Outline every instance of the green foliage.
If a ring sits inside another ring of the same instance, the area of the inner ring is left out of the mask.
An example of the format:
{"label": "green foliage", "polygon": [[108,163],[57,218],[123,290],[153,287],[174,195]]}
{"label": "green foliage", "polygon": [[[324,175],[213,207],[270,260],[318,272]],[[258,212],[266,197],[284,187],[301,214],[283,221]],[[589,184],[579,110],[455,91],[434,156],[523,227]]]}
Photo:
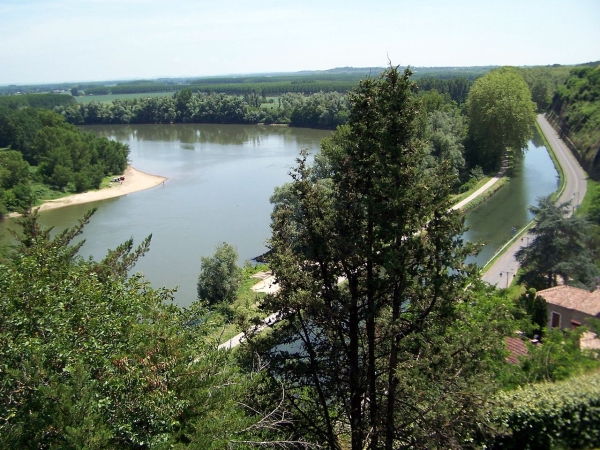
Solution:
{"label": "green foliage", "polygon": [[531,94],[527,85],[521,76],[513,68],[501,68],[493,71],[475,81],[467,99],[466,105],[469,121],[470,151],[467,156],[470,168],[479,164],[486,172],[499,169],[503,158],[508,153],[518,156],[532,134],[531,128],[535,121],[535,106],[531,99]]}
{"label": "green foliage", "polygon": [[528,292],[522,294],[519,299],[519,305],[525,312],[530,319],[534,326],[533,330],[530,334],[533,336],[534,334],[541,335],[543,329],[547,326],[548,316],[547,306],[545,300],[540,296],[536,295],[536,289],[531,288],[526,291]]}
{"label": "green foliage", "polygon": [[16,185],[28,182],[30,177],[29,168],[29,164],[23,160],[21,152],[16,151],[5,150],[0,152],[0,187],[7,189],[14,188]]}
{"label": "green foliage", "polygon": [[[68,122],[75,124],[122,123],[243,123],[289,124],[293,126],[334,129],[348,120],[347,92],[359,82],[359,75],[350,75],[347,81],[306,80],[300,77],[280,77],[261,78],[257,81],[243,78],[202,80],[201,84],[191,84],[183,88],[179,85],[154,83],[126,83],[111,87],[99,87],[87,89],[87,93],[143,92],[147,91],[156,95],[158,91],[176,92],[171,96],[151,97],[128,99],[113,99],[112,104],[93,102],[55,108]],[[434,101],[435,93],[428,97],[427,92],[437,89],[438,101],[464,103],[466,93],[472,82],[457,75],[444,79],[438,79],[431,76],[422,79],[421,95]],[[279,95],[277,108],[274,102],[263,106],[263,99],[268,95]]]}
{"label": "green foliage", "polygon": [[[70,245],[91,217],[89,212],[76,227],[50,237],[50,230],[39,228],[35,214],[21,220],[24,229],[18,244],[0,266],[0,312],[3,322],[0,331],[0,447],[5,448],[190,448],[221,449],[235,441],[251,441],[266,438],[261,426],[272,426],[276,435],[276,421],[258,422],[250,416],[259,412],[244,411],[240,406],[247,392],[256,391],[261,381],[260,373],[242,374],[228,352],[220,351],[207,337],[212,331],[215,319],[197,302],[184,311],[173,305],[171,290],[151,288],[141,275],[128,276],[128,271],[148,248],[148,239],[136,250],[130,241],[110,252],[103,261],[96,262],[78,257],[77,252],[83,242],[74,246]],[[269,417],[279,417],[277,410]]]}
{"label": "green foliage", "polygon": [[21,211],[29,209],[35,203],[35,195],[30,185],[30,177],[29,164],[24,161],[20,152],[9,150],[4,150],[0,152],[0,203],[2,211]]}
{"label": "green foliage", "polygon": [[13,109],[14,110],[25,107],[52,109],[57,106],[63,106],[76,103],[71,96],[61,94],[47,93],[43,94],[29,94],[5,96],[0,96],[0,109],[5,108]]}
{"label": "green foliage", "polygon": [[459,174],[464,169],[465,163],[463,142],[465,138],[467,129],[464,117],[463,117],[456,108],[448,111],[442,111],[438,109],[430,113],[427,117],[427,129],[428,149],[432,157],[436,160],[435,164],[440,164],[447,163],[457,178],[457,183]]}
{"label": "green foliage", "polygon": [[506,392],[500,392],[491,400],[491,423],[495,426],[497,435],[486,442],[488,448],[516,449],[585,448],[594,448],[600,446],[600,371],[554,383],[533,384],[517,390]]}
{"label": "green foliage", "polygon": [[516,68],[517,72],[523,77],[528,85],[532,95],[532,100],[536,103],[538,112],[545,112],[548,108],[552,100],[552,98],[558,87],[562,85],[568,76],[571,68],[567,66],[549,67],[550,66],[542,67]]}
{"label": "green foliage", "polygon": [[466,101],[468,93],[473,83],[472,79],[464,77],[458,76],[450,78],[435,77],[431,76],[427,76],[418,79],[417,84],[419,91],[434,91],[443,95],[447,94],[450,99],[460,105]]}
{"label": "green foliage", "polygon": [[554,204],[549,197],[540,198],[538,206],[529,208],[535,215],[535,223],[530,232],[535,236],[530,246],[521,248],[515,255],[523,270],[518,282],[525,282],[528,286],[539,290],[555,286],[561,281],[567,284],[586,287],[592,287],[595,279],[599,273],[598,269],[594,264],[591,242],[591,225],[584,218],[577,216],[567,216],[570,206],[569,202],[558,205]]}
{"label": "green foliage", "polygon": [[301,106],[296,107],[293,111],[290,117],[290,126],[317,128],[335,129],[339,125],[346,123],[348,116],[348,104],[345,97],[337,93],[331,93],[327,94],[319,93],[311,96],[305,99],[301,96]]}
{"label": "green foliage", "polygon": [[311,168],[302,157],[292,175],[293,182],[276,192],[268,262],[281,288],[279,294],[265,298],[264,307],[268,313],[279,312],[285,319],[265,338],[254,342],[266,354],[273,377],[285,385],[286,403],[294,414],[293,432],[331,448],[420,448],[457,446],[472,434],[471,426],[490,384],[492,369],[502,352],[500,329],[504,330],[506,307],[501,307],[497,296],[484,292],[478,302],[469,269],[462,264],[469,251],[458,238],[463,226],[458,213],[448,211],[450,187],[456,178],[444,157],[439,164],[431,164],[429,152],[417,137],[417,118],[420,106],[414,96],[409,73],[390,68],[377,79],[366,79],[350,97],[350,121],[322,144],[322,153]]}
{"label": "green foliage", "polygon": [[543,381],[558,381],[570,378],[600,367],[597,351],[580,350],[580,339],[585,327],[574,330],[564,330],[554,329],[549,331],[545,330],[541,345],[532,346],[529,353],[529,357],[522,362],[521,368],[526,382],[531,383]]}
{"label": "green foliage", "polygon": [[585,197],[579,206],[576,211],[577,214],[585,216],[591,222],[600,226],[600,183],[590,179],[587,179],[587,189]]}
{"label": "green foliage", "polygon": [[236,294],[242,279],[242,268],[237,265],[239,256],[234,246],[227,243],[216,245],[214,256],[201,258],[201,269],[199,274],[197,287],[199,299],[207,301],[211,305],[217,305],[222,303],[229,304],[235,300]]}
{"label": "green foliage", "polygon": [[559,86],[555,93],[550,106],[549,120],[567,137],[571,148],[577,156],[582,165],[591,176],[596,179],[600,176],[600,159],[597,157],[600,145],[600,67],[582,67],[573,69],[563,85]]}
{"label": "green foliage", "polygon": [[[126,167],[129,150],[126,145],[103,138],[96,137],[91,133],[84,133],[68,123],[59,115],[54,112],[29,108],[14,111],[6,110],[0,112],[0,141],[22,154],[20,161],[14,153],[2,152],[0,159],[0,166],[4,166],[11,174],[9,184],[14,184],[14,179],[19,179],[21,184],[25,185],[15,192],[19,205],[25,202],[24,194],[29,176],[25,174],[25,164],[39,165],[36,173],[41,181],[60,190],[70,188],[77,192],[99,188],[104,176],[123,173]],[[9,206],[10,201],[4,201],[6,206],[14,210],[16,206]],[[7,180],[7,176],[2,176],[0,168],[0,178]]]}

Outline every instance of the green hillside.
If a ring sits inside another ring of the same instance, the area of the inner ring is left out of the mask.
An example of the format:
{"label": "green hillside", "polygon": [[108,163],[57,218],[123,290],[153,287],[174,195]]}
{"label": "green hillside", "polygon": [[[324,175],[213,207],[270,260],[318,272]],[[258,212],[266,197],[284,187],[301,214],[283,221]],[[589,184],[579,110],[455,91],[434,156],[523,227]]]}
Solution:
{"label": "green hillside", "polygon": [[582,165],[589,175],[596,180],[600,179],[600,64],[593,67],[578,67],[572,69],[569,76],[563,85],[559,86],[554,96],[548,112],[549,119],[574,152]]}

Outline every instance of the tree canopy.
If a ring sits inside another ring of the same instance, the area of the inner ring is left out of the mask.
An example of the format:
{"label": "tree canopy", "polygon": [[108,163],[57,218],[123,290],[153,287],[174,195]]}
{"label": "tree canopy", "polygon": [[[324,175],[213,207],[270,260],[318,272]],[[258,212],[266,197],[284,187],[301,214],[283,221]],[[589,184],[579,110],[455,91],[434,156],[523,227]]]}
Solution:
{"label": "tree canopy", "polygon": [[591,241],[591,225],[585,218],[568,214],[571,207],[570,202],[556,204],[548,197],[538,199],[538,206],[534,206],[529,209],[535,214],[535,224],[530,231],[535,237],[529,246],[521,248],[515,255],[521,265],[523,272],[519,279],[529,286],[539,290],[555,286],[560,282],[577,286],[591,288],[594,284],[595,278],[600,274],[593,261]]}
{"label": "tree canopy", "polygon": [[207,301],[209,304],[214,305],[225,302],[230,303],[235,299],[242,277],[242,269],[237,264],[239,256],[237,251],[233,245],[224,242],[223,244],[217,245],[213,256],[207,257],[201,257],[201,268],[197,284],[198,298]]}
{"label": "tree canopy", "polygon": [[535,105],[532,101],[530,91],[524,79],[513,68],[500,68],[492,71],[475,81],[469,93],[466,104],[469,121],[469,135],[472,140],[469,158],[472,167],[479,164],[486,171],[499,169],[503,158],[509,152],[515,156],[525,147],[532,134],[531,128],[535,120]]}
{"label": "tree canopy", "polygon": [[[80,233],[90,217],[89,212],[77,226],[51,237],[50,230],[41,228],[35,215],[25,217],[21,222],[24,230],[18,244],[0,266],[0,313],[3,321],[0,330],[0,444],[1,448],[95,449],[138,448],[175,448],[222,449],[230,445],[245,449],[242,443],[260,440],[263,426],[273,425],[267,418],[259,424],[260,412],[243,409],[244,398],[260,384],[260,373],[241,373],[230,353],[218,350],[209,333],[218,322],[197,302],[188,309],[181,309],[172,304],[172,290],[151,288],[141,275],[128,276],[128,271],[148,249],[149,237],[136,249],[130,241],[112,251],[100,262],[80,258],[77,253],[82,244],[72,245],[72,239]],[[273,410],[271,418],[280,416]]]}
{"label": "tree canopy", "polygon": [[[485,379],[483,359],[475,338],[468,344],[460,339],[459,304],[467,301],[470,270],[462,264],[470,250],[461,243],[462,218],[450,209],[449,191],[456,176],[445,158],[433,166],[428,161],[429,153],[416,134],[418,107],[409,73],[390,68],[377,78],[364,80],[349,99],[351,107],[348,125],[339,129],[322,147],[324,163],[309,166],[303,157],[293,172],[291,186],[279,192],[273,218],[269,263],[282,290],[266,300],[264,307],[269,312],[277,312],[285,319],[266,344],[270,372],[285,388],[287,405],[294,415],[296,432],[332,448],[373,449],[380,448],[456,446],[470,434],[467,424],[475,418],[479,397],[471,389]],[[467,323],[463,323],[462,337],[470,336]],[[331,177],[324,183],[323,175]]]}
{"label": "tree canopy", "polygon": [[[10,146],[11,152],[3,151],[0,157],[0,203],[0,210],[6,209],[11,211],[30,207],[35,202],[29,181],[41,182],[59,190],[69,189],[76,192],[99,188],[104,176],[122,174],[126,167],[129,150],[127,145],[96,136],[92,133],[82,132],[67,122],[57,113],[42,109],[23,108],[16,110],[0,109],[0,146]],[[38,167],[29,171],[30,165]]]}

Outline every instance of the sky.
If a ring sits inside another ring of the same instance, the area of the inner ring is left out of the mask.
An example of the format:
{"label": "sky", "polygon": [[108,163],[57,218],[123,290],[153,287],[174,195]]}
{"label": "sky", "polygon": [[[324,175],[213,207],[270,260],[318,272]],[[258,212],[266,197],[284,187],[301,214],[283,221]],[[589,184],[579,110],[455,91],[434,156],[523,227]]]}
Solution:
{"label": "sky", "polygon": [[600,0],[251,0],[0,0],[0,85],[222,75],[328,69],[338,67],[383,67],[389,64],[415,67],[573,64],[600,60]]}

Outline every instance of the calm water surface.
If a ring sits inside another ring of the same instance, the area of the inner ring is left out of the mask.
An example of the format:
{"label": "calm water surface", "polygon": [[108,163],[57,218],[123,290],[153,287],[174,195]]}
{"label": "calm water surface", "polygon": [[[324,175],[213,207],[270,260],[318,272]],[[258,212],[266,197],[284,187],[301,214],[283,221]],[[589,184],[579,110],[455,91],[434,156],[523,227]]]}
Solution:
{"label": "calm water surface", "polygon": [[[155,287],[178,287],[176,302],[184,307],[196,299],[196,282],[200,267],[200,257],[211,255],[217,243],[228,242],[237,246],[241,262],[265,252],[264,242],[270,235],[270,197],[275,187],[290,180],[288,174],[302,148],[315,154],[321,140],[330,135],[329,131],[280,127],[187,124],[179,125],[97,126],[88,128],[100,135],[129,144],[131,150],[130,159],[133,166],[144,172],[166,176],[170,179],[162,186],[114,199],[48,211],[41,214],[42,224],[55,226],[59,230],[72,225],[92,206],[99,208],[83,235],[87,240],[80,254],[98,259],[105,255],[106,249],[115,247],[132,236],[137,244],[149,234],[153,235],[150,252],[138,262],[135,269],[143,272]],[[557,186],[557,175],[545,148],[534,139],[524,157],[518,164],[511,181],[488,201],[468,214],[467,224],[471,229],[464,235],[468,240],[488,242],[475,261],[483,265],[501,245],[511,237],[511,227],[521,228],[533,217],[527,210],[537,197],[553,192]],[[0,234],[4,234],[9,221],[0,224]]]}
{"label": "calm water surface", "polygon": [[496,192],[491,198],[468,213],[466,219],[468,230],[463,236],[467,241],[485,243],[478,256],[467,260],[482,266],[493,257],[494,253],[500,248],[513,236],[512,228],[519,230],[532,220],[533,215],[528,208],[537,204],[537,198],[549,195],[557,190],[559,182],[558,174],[540,136],[534,130],[534,138],[529,142],[523,158],[516,161],[514,170],[509,183]]}
{"label": "calm water surface", "polygon": [[[272,209],[269,199],[275,187],[289,181],[289,172],[303,148],[315,154],[322,139],[331,135],[331,131],[257,126],[180,124],[176,125],[97,126],[87,128],[100,135],[129,144],[131,164],[139,170],[168,177],[166,185],[118,198],[48,211],[41,214],[42,223],[61,229],[72,225],[92,206],[99,208],[82,236],[87,240],[80,253],[98,259],[104,256],[107,248],[113,248],[132,236],[137,244],[149,234],[153,234],[150,252],[134,267],[145,274],[155,287],[178,287],[176,302],[181,305],[189,305],[196,297],[196,282],[200,267],[200,257],[214,254],[214,246],[225,241],[236,245],[241,263],[266,251],[265,241],[270,235],[270,214]],[[5,234],[6,221],[0,224],[0,234]]]}

